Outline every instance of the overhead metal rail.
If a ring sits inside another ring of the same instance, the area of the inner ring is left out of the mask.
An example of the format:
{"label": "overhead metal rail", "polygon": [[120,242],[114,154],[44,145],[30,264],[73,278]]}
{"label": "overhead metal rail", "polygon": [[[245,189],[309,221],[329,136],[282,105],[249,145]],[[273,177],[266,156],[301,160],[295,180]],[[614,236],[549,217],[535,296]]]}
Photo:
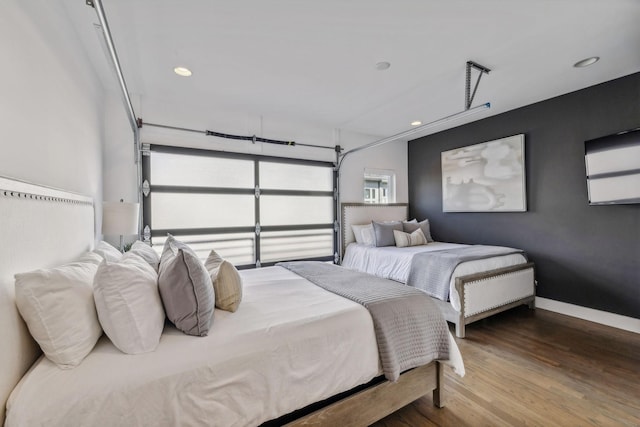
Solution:
{"label": "overhead metal rail", "polygon": [[144,122],[138,117],[137,122],[138,127],[148,126],[162,128],[166,129],[196,133],[217,137],[229,139],[250,141],[254,143],[258,142],[281,145],[294,146],[300,146],[325,149],[335,150],[335,147],[317,145],[300,143],[293,141],[278,140],[259,137],[255,135],[249,136],[244,136],[222,133],[209,130],[202,130],[180,127]]}

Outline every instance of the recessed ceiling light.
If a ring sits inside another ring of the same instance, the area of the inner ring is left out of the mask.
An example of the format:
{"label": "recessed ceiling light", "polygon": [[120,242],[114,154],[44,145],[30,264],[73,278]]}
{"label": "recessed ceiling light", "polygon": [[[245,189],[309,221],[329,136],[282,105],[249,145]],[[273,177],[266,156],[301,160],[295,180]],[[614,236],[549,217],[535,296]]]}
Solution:
{"label": "recessed ceiling light", "polygon": [[381,71],[389,69],[391,65],[389,62],[377,62],[375,66],[376,70]]}
{"label": "recessed ceiling light", "polygon": [[411,121],[411,126],[418,126],[422,124],[422,122],[420,121],[413,121],[412,123]]}
{"label": "recessed ceiling light", "polygon": [[573,66],[577,68],[581,68],[589,66],[597,62],[600,58],[596,56],[592,57],[590,57],[577,62],[573,65]]}
{"label": "recessed ceiling light", "polygon": [[174,68],[174,71],[177,75],[185,77],[188,77],[192,75],[192,73],[188,68],[179,66]]}

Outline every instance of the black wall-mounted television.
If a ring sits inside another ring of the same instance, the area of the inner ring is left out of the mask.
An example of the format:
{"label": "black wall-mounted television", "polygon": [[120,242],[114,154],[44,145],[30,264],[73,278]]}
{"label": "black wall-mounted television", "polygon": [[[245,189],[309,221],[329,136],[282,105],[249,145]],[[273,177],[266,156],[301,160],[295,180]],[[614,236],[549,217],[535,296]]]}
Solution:
{"label": "black wall-mounted television", "polygon": [[640,203],[640,128],[631,130],[591,140],[585,141],[585,159],[589,205],[624,204],[631,204]]}

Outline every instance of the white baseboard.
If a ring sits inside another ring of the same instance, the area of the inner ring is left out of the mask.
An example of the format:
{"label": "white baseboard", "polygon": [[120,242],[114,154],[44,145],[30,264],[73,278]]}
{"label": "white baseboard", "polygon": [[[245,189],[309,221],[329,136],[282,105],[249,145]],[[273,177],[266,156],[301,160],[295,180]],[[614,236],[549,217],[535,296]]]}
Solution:
{"label": "white baseboard", "polygon": [[562,302],[550,299],[540,297],[536,297],[535,303],[537,308],[543,309],[578,318],[633,332],[640,334],[640,319],[629,317],[608,312],[585,307]]}

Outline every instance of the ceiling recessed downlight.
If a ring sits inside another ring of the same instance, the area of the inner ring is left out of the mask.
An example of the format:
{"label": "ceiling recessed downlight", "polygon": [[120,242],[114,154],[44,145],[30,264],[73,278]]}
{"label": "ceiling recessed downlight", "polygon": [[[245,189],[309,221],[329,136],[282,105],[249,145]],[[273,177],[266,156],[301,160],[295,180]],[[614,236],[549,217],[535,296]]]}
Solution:
{"label": "ceiling recessed downlight", "polygon": [[391,65],[390,63],[385,61],[386,62],[377,62],[375,66],[376,70],[381,71],[389,69]]}
{"label": "ceiling recessed downlight", "polygon": [[600,58],[596,56],[592,57],[590,57],[577,62],[573,65],[573,66],[577,68],[581,68],[589,66],[597,62]]}
{"label": "ceiling recessed downlight", "polygon": [[411,126],[418,126],[422,124],[422,122],[418,120],[411,122]]}
{"label": "ceiling recessed downlight", "polygon": [[179,76],[188,77],[192,75],[192,71],[185,67],[184,67],[179,66],[174,68],[174,72]]}

